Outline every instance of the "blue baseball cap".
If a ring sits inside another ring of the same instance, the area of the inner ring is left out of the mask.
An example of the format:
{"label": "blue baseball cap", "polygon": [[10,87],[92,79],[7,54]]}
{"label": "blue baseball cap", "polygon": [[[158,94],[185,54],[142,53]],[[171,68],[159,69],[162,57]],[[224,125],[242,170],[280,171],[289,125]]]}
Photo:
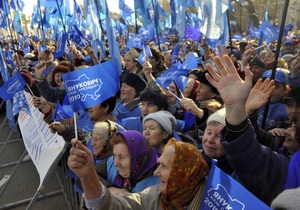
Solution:
{"label": "blue baseball cap", "polygon": [[285,40],[284,43],[284,45],[289,44],[296,45],[296,42],[292,40]]}
{"label": "blue baseball cap", "polygon": [[[282,70],[277,69],[275,73],[274,81],[275,80],[277,82],[285,83],[286,85],[287,81],[285,74]],[[267,70],[263,73],[262,78],[271,78],[272,72],[272,70]]]}

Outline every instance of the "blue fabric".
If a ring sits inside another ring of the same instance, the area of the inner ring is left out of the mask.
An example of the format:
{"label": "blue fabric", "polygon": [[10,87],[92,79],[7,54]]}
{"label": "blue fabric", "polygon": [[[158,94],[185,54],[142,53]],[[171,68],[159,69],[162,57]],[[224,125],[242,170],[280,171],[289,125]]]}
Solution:
{"label": "blue fabric", "polygon": [[265,210],[270,209],[269,207],[253,195],[231,177],[222,171],[217,167],[215,163],[213,163],[210,170],[206,184],[206,186],[200,208],[201,210],[222,209],[243,209],[247,210],[256,209]]}
{"label": "blue fabric", "polygon": [[94,125],[91,120],[88,114],[88,112],[82,110],[82,111],[79,112],[78,122],[77,123],[77,127],[82,130],[89,132],[93,132],[92,131],[94,127]]}
{"label": "blue fabric", "polygon": [[120,121],[125,118],[132,117],[137,117],[141,116],[141,110],[140,106],[135,107],[133,110],[129,110],[128,108],[124,106],[119,102],[117,102],[115,108],[113,112],[113,115]]}
{"label": "blue fabric", "polygon": [[[263,129],[267,130],[273,125],[275,125],[281,122],[285,121],[289,119],[287,114],[286,111],[286,105],[281,103],[276,103],[278,104],[270,104],[266,121],[265,128]],[[264,106],[260,108],[257,113],[258,115],[258,119],[257,121],[259,126],[261,127],[264,114],[264,112],[265,106]]]}
{"label": "blue fabric", "polygon": [[0,96],[2,99],[7,101],[8,100],[12,98],[17,92],[22,91],[24,86],[26,83],[24,79],[18,71],[15,74],[6,81],[5,82],[1,88],[0,86]]}
{"label": "blue fabric", "polygon": [[284,188],[285,189],[291,189],[296,188],[300,186],[300,150],[298,150],[294,155],[290,161],[287,178]]}
{"label": "blue fabric", "polygon": [[117,64],[112,60],[105,62],[88,68],[75,71],[62,75],[68,97],[74,112],[96,105],[101,103],[112,96],[118,91],[120,87],[119,76],[117,68]]}
{"label": "blue fabric", "polygon": [[134,130],[138,131],[142,133],[143,131],[143,126],[141,121],[141,117],[128,117],[130,118],[126,118],[122,119],[120,123],[124,129],[125,128],[127,130]]}

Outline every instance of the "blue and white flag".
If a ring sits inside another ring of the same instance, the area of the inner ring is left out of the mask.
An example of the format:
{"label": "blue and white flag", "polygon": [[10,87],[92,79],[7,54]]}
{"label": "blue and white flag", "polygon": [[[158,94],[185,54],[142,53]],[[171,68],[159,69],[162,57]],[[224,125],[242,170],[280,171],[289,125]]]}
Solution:
{"label": "blue and white flag", "polygon": [[53,54],[54,58],[56,58],[63,57],[66,51],[66,44],[68,36],[67,32],[66,34],[65,32],[60,39],[59,39],[56,51]]}
{"label": "blue and white flag", "polygon": [[143,43],[142,39],[139,34],[137,34],[133,36],[128,40],[127,45],[127,49],[134,48],[142,49],[143,45]]}
{"label": "blue and white flag", "polygon": [[2,87],[0,87],[0,96],[2,99],[7,101],[7,100],[11,99],[14,95],[20,91],[22,91],[24,86],[26,83],[24,79],[21,74],[18,71],[4,83]]}
{"label": "blue and white flag", "polygon": [[56,0],[58,1],[54,0],[39,0],[40,6],[49,7],[57,7],[57,2],[58,4],[58,6],[61,7],[63,6],[63,0]]}
{"label": "blue and white flag", "polygon": [[21,110],[25,111],[28,115],[31,115],[30,109],[28,103],[26,99],[26,97],[23,91],[18,91],[13,98],[13,105],[12,110],[13,116],[17,115]]}
{"label": "blue and white flag", "polygon": [[203,197],[200,207],[201,210],[224,209],[230,209],[251,210],[270,210],[270,208],[247,190],[240,184],[230,176],[225,173],[219,169],[216,165],[216,161],[213,161],[208,177],[206,184],[206,186]]}
{"label": "blue and white flag", "polygon": [[73,111],[76,112],[89,107],[94,106],[101,103],[112,96],[116,94],[120,87],[119,77],[117,65],[114,60],[111,60],[85,69],[79,70],[62,75],[69,101],[70,101]]}
{"label": "blue and white flag", "polygon": [[182,65],[182,69],[186,70],[190,70],[194,68],[197,68],[198,66],[197,60],[194,54],[192,53],[190,53],[183,63]]}
{"label": "blue and white flag", "polygon": [[143,51],[141,52],[139,57],[138,57],[137,61],[143,66],[146,60],[146,56],[150,58],[153,56],[151,51],[148,45],[144,47],[143,46]]}
{"label": "blue and white flag", "polygon": [[165,71],[162,75],[157,78],[156,77],[156,82],[164,88],[166,89],[172,82],[172,81],[181,76],[186,76],[186,71],[183,71],[179,66],[181,65],[173,64],[170,68]]}
{"label": "blue and white flag", "polygon": [[20,10],[18,11],[23,11],[24,5],[24,4],[23,0],[11,0],[11,1],[10,5],[13,10],[17,11]]}
{"label": "blue and white flag", "polygon": [[63,105],[63,106],[58,102],[57,101],[54,112],[52,116],[52,120],[55,121],[61,122],[63,120],[69,118],[73,118],[73,111],[71,105]]}

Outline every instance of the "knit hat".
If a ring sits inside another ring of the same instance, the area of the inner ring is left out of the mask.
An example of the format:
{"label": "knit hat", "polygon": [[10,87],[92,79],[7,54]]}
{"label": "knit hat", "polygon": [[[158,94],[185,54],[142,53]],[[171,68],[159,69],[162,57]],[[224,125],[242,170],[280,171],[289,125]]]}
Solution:
{"label": "knit hat", "polygon": [[225,124],[226,111],[225,108],[223,108],[219,110],[210,115],[207,120],[207,125],[211,122],[217,122],[225,126],[226,122]]}
{"label": "knit hat", "polygon": [[134,73],[130,73],[123,79],[122,83],[123,82],[132,87],[136,90],[138,96],[140,95],[140,91],[141,93],[146,87],[146,83],[141,77]]}
{"label": "knit hat", "polygon": [[151,119],[154,120],[161,125],[168,134],[171,135],[175,126],[177,123],[175,118],[170,112],[166,111],[160,111],[152,113],[151,113],[146,116],[143,120],[143,126],[146,121]]}
{"label": "knit hat", "polygon": [[271,208],[274,210],[284,209],[289,210],[299,210],[300,208],[300,187],[293,189],[288,189],[284,191],[276,197],[273,201],[271,205]]}
{"label": "knit hat", "polygon": [[250,60],[249,65],[250,66],[258,66],[264,69],[266,68],[265,64],[261,59],[256,56],[254,58]]}
{"label": "knit hat", "polygon": [[283,103],[285,103],[285,105],[288,101],[293,100],[295,100],[299,105],[300,103],[300,87],[296,87],[298,88],[291,89],[287,94],[285,98],[283,99]]}

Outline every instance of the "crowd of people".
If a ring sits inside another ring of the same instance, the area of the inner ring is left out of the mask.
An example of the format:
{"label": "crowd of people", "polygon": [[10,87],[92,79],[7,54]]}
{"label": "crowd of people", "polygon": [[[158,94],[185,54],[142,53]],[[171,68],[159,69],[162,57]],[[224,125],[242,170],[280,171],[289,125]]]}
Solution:
{"label": "crowd of people", "polygon": [[[30,52],[26,53],[21,50],[14,50],[9,42],[3,44],[3,54],[8,68],[11,72],[20,71],[34,95],[32,104],[44,114],[44,121],[49,124],[51,132],[60,134],[66,142],[72,142],[68,164],[75,189],[84,197],[83,204],[87,209],[199,209],[208,173],[213,159],[217,159],[217,165],[221,170],[235,179],[259,199],[274,209],[298,209],[299,201],[281,198],[283,195],[293,189],[299,192],[300,182],[300,120],[300,43],[296,36],[287,37],[283,42],[278,60],[270,44],[257,49],[257,40],[248,41],[244,38],[239,42],[232,40],[229,46],[211,49],[203,37],[200,42],[184,39],[180,40],[176,35],[170,35],[168,41],[160,46],[156,46],[153,40],[148,41],[152,56],[147,58],[143,66],[138,60],[142,50],[137,48],[126,49],[122,44],[122,72],[120,76],[120,90],[101,103],[76,113],[76,118],[66,119],[60,122],[51,120],[58,100],[62,105],[68,99],[62,78],[64,74],[93,66],[110,59],[109,55],[103,55],[91,46],[70,46],[71,56],[54,57],[55,42],[47,42],[47,49],[39,50],[39,43],[30,39]],[[191,53],[197,58],[198,68],[189,68],[182,85],[174,78],[167,87],[162,87],[156,80],[177,62],[183,62]],[[180,47],[178,55],[173,57],[173,50],[177,43]],[[79,127],[75,133],[75,121]]]}

